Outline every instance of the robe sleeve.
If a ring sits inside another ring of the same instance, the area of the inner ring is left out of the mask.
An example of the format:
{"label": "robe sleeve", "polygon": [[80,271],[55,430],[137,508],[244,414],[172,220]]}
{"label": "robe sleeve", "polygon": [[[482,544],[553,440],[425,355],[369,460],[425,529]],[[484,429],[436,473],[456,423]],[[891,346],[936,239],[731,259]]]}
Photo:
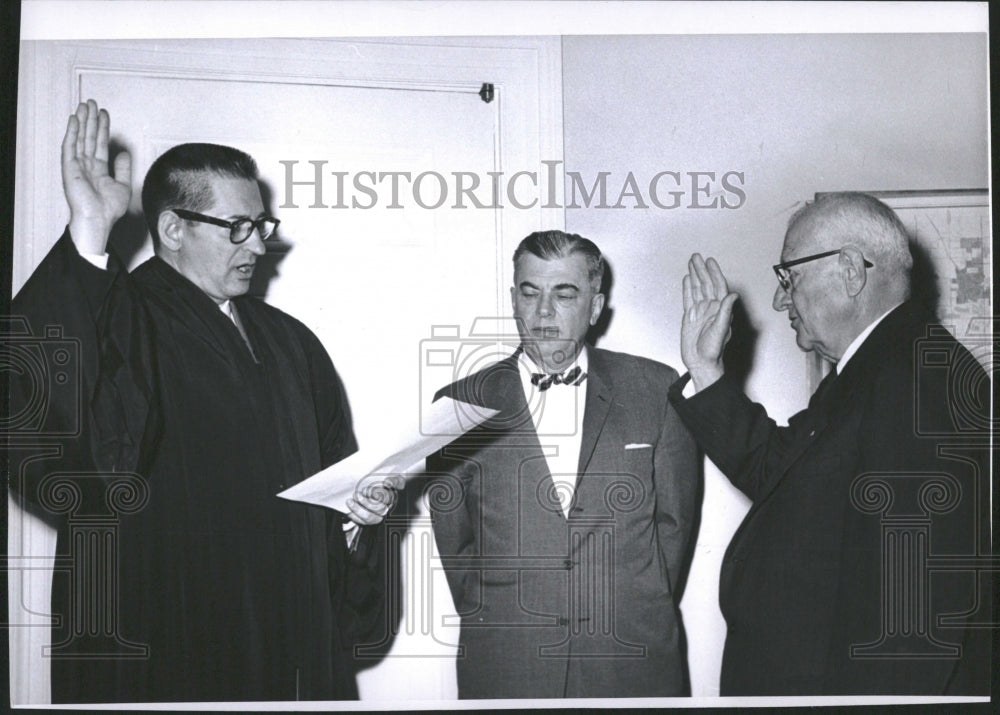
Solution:
{"label": "robe sleeve", "polygon": [[[10,386],[11,400],[9,410],[18,436],[61,448],[58,458],[44,460],[43,469],[26,468],[10,485],[31,503],[44,501],[38,491],[40,479],[56,471],[114,473],[139,470],[143,441],[157,434],[156,422],[150,418],[153,399],[147,382],[153,359],[148,329],[143,326],[142,309],[134,295],[126,270],[113,255],[106,270],[96,267],[80,256],[67,229],[15,297],[9,322],[27,367],[16,371]],[[103,499],[103,493],[85,497]]]}
{"label": "robe sleeve", "polygon": [[[347,661],[355,662],[350,651],[355,645],[379,642],[388,635],[385,592],[387,577],[385,524],[362,528],[356,548],[349,552],[346,545],[342,517],[331,513],[328,529],[328,547],[330,563],[331,592],[335,596],[333,605]],[[321,458],[323,469],[357,452],[357,442],[353,430],[350,408],[343,384],[332,362],[319,340],[309,331],[306,344],[321,445]]]}

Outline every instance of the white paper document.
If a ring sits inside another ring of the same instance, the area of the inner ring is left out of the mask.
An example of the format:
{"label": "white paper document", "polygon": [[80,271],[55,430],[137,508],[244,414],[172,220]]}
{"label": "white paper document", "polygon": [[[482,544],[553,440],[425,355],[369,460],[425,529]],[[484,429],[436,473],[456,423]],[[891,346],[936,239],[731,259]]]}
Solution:
{"label": "white paper document", "polygon": [[406,480],[422,473],[424,459],[496,414],[498,410],[471,405],[443,397],[421,411],[419,428],[400,440],[388,450],[381,449],[377,452],[363,449],[276,495],[286,499],[327,507],[346,514],[348,510],[346,503],[355,493],[358,488],[368,484],[379,484],[384,477],[396,474],[403,475]]}

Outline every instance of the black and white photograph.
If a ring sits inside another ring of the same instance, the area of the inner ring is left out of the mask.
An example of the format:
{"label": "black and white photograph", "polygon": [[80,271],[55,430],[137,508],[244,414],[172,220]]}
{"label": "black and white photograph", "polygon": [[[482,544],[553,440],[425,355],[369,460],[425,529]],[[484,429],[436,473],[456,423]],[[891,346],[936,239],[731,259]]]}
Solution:
{"label": "black and white photograph", "polygon": [[7,493],[6,630],[10,707],[295,710],[790,706],[948,703],[988,712],[995,679],[997,557],[993,556],[994,346],[988,11],[986,3],[473,2],[22,1],[4,38],[11,152],[5,159],[1,442]]}

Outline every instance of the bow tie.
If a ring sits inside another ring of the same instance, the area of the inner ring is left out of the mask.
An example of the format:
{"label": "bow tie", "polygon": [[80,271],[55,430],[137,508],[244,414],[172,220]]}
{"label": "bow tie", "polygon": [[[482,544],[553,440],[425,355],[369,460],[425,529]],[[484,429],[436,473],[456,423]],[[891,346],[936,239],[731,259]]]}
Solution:
{"label": "bow tie", "polygon": [[534,386],[538,387],[539,391],[543,392],[555,384],[561,384],[577,386],[583,383],[587,376],[587,373],[583,372],[579,365],[563,373],[548,374],[542,373],[532,373],[531,377],[531,381]]}

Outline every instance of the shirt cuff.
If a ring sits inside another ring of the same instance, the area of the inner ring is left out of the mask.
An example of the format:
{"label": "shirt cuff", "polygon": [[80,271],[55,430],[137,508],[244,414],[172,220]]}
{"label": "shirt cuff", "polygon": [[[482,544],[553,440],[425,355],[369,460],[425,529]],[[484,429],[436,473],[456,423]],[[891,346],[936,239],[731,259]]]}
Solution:
{"label": "shirt cuff", "polygon": [[343,523],[343,531],[347,546],[348,551],[354,551],[357,547],[361,529],[360,525],[352,521],[348,520]]}

